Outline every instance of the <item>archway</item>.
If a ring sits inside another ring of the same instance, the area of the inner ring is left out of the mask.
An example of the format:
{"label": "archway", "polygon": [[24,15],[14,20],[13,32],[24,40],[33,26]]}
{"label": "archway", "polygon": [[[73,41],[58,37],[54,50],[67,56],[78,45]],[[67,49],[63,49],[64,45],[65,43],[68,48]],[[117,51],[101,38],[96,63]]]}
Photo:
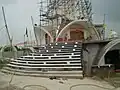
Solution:
{"label": "archway", "polygon": [[105,64],[110,64],[114,65],[115,71],[118,70],[120,70],[120,49],[116,49],[109,51],[105,54],[104,61],[105,59]]}
{"label": "archway", "polygon": [[50,43],[50,38],[46,32],[45,37],[45,43],[48,44]]}
{"label": "archway", "polygon": [[[1,57],[4,57],[4,55],[8,57],[12,57],[17,58],[17,50],[15,46],[5,45],[7,46],[2,47],[0,51],[1,55]],[[3,52],[8,52],[6,53]],[[9,54],[10,54],[10,55],[9,56]]]}
{"label": "archway", "polygon": [[[107,60],[104,60],[108,58],[108,59],[112,59],[113,60],[113,58],[115,58],[114,56],[116,56],[117,59],[119,60],[117,56],[119,56],[118,54],[119,54],[119,51],[120,51],[120,39],[116,39],[110,42],[103,49],[101,49],[100,54],[98,56],[97,60],[98,60],[98,66],[101,66],[107,64],[108,62],[112,63],[113,62],[113,63],[117,63],[110,60],[107,61]],[[115,55],[113,56],[113,55]],[[111,55],[111,56],[110,56]],[[117,56],[116,56],[117,55]]]}
{"label": "archway", "polygon": [[50,38],[51,42],[55,41],[54,40],[52,36],[47,30],[42,27],[41,26],[41,30],[42,30],[46,33],[47,33]]}
{"label": "archway", "polygon": [[76,41],[77,40],[84,40],[84,32],[80,30],[75,30],[77,31],[70,31],[70,37],[73,38],[71,39]]}
{"label": "archway", "polygon": [[78,24],[82,26],[83,28],[84,26],[84,30],[88,33],[85,34],[90,34],[88,36],[92,35],[91,36],[95,39],[92,40],[99,40],[101,38],[98,32],[94,27],[94,26],[87,22],[89,21],[85,20],[75,20],[77,21],[73,21],[71,22],[62,29],[58,35],[56,39],[57,42],[58,40],[61,36],[63,36],[68,30],[69,32],[69,27],[74,24]]}
{"label": "archway", "polygon": [[[42,36],[44,34],[44,37],[42,38],[41,39],[44,40],[45,43],[45,36],[47,34],[49,36],[51,44],[54,40],[53,37],[50,33],[49,31],[42,27],[38,26],[34,26],[34,32],[36,37],[37,43],[39,39],[40,40],[40,33],[41,33],[40,30],[41,29],[44,33],[41,34]],[[44,39],[43,39],[43,38],[44,38]]]}

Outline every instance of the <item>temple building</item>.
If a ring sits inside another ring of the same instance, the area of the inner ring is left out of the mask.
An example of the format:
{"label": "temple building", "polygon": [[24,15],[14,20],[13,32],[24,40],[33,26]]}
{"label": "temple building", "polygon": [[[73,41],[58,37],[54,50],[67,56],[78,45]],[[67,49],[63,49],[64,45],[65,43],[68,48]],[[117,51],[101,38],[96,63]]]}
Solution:
{"label": "temple building", "polygon": [[[38,76],[45,77],[51,77],[55,76],[56,77],[77,78],[88,76],[93,76],[97,75],[101,77],[108,77],[108,76],[112,71],[112,75],[113,75],[120,72],[120,39],[117,37],[113,37],[116,35],[115,31],[112,35],[115,35],[111,38],[109,39],[105,39],[105,30],[104,23],[102,24],[94,24],[92,21],[92,6],[90,0],[46,0],[46,2],[40,2],[40,23],[39,25],[35,24],[34,27],[34,31],[36,39],[36,46],[33,47],[35,51],[26,56],[23,56],[17,59],[13,60],[12,59],[9,65],[3,69],[3,72],[8,72],[13,73],[17,70],[20,75]],[[14,72],[9,72],[12,71]]]}

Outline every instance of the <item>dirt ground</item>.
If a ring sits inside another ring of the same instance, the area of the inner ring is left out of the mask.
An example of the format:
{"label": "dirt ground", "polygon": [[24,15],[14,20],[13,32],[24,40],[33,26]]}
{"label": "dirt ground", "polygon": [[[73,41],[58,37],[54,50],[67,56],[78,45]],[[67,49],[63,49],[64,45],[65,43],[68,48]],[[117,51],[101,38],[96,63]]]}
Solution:
{"label": "dirt ground", "polygon": [[[99,80],[94,80],[91,78],[85,78],[81,80],[81,79],[54,79],[52,80],[48,78],[34,77],[22,76],[10,75],[9,73],[9,75],[2,73],[0,73],[0,90],[120,90],[120,88],[115,88],[107,82]],[[74,87],[71,86],[76,86]],[[77,85],[78,84],[80,85]]]}

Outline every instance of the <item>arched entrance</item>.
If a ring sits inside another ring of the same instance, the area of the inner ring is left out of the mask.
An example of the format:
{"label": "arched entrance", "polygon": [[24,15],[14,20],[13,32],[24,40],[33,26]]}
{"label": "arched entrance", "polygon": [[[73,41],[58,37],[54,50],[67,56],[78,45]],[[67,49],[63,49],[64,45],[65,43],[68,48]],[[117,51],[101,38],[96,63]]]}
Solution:
{"label": "arched entrance", "polygon": [[120,70],[120,39],[116,39],[110,42],[102,49],[101,48],[100,54],[99,54],[97,59],[98,61],[98,66],[100,66],[108,64],[113,64],[115,66],[115,70]]}
{"label": "arched entrance", "polygon": [[84,40],[84,32],[79,30],[73,30],[75,31],[70,31],[70,37],[72,41],[83,40]]}
{"label": "arched entrance", "polygon": [[116,71],[120,70],[120,50],[118,49],[114,50],[112,50],[107,52],[105,55],[104,60],[105,60],[105,64],[110,64],[114,65],[115,71]]}
{"label": "arched entrance", "polygon": [[75,20],[77,21],[73,21],[71,22],[62,29],[57,36],[56,41],[60,41],[64,40],[65,36],[66,38],[66,33],[67,35],[68,40],[73,40],[71,39],[75,40],[73,39],[77,40],[75,39],[80,40],[82,40],[84,37],[84,39],[99,40],[101,38],[99,34],[95,28],[94,27],[94,26],[89,23],[87,22],[89,21],[83,20]]}
{"label": "arched entrance", "polygon": [[10,57],[17,58],[17,50],[15,46],[5,45],[7,46],[2,47],[0,51],[1,55],[1,57]]}
{"label": "arched entrance", "polygon": [[[46,44],[46,37],[50,38],[49,39],[49,41],[51,44],[54,40],[53,37],[50,33],[49,31],[42,27],[38,26],[34,26],[34,31],[37,43],[39,44],[37,45],[42,44]],[[40,29],[41,29],[41,30],[40,31]]]}
{"label": "arched entrance", "polygon": [[45,43],[48,44],[50,43],[50,38],[46,32],[45,37]]}

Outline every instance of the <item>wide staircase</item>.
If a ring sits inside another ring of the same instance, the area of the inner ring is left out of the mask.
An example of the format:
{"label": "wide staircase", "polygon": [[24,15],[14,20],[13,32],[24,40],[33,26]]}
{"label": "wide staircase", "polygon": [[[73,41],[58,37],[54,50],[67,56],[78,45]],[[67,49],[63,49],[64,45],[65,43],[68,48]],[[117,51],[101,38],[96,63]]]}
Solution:
{"label": "wide staircase", "polygon": [[27,56],[23,56],[15,60],[13,59],[11,59],[11,61],[7,66],[2,69],[2,72],[7,73],[19,75],[30,76],[48,77],[54,77],[77,78],[83,78],[83,73],[82,56],[82,44],[79,42],[71,42],[67,43],[54,43],[48,44],[44,46],[38,46],[33,48],[37,50],[35,51],[37,52],[31,53]]}

